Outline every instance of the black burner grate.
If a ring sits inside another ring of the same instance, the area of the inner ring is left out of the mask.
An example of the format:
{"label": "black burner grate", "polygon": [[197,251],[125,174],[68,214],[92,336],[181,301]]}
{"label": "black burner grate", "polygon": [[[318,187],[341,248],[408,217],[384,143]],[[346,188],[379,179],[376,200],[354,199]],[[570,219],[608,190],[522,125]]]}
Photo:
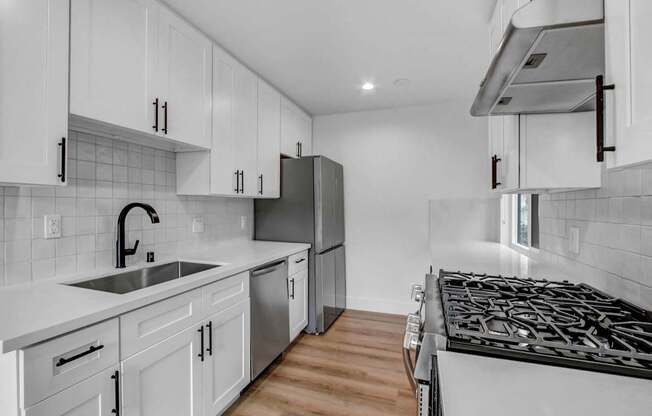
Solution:
{"label": "black burner grate", "polygon": [[543,362],[560,364],[609,372],[652,378],[652,314],[622,300],[611,297],[587,285],[481,274],[442,271],[440,275],[439,283],[449,339],[450,348]]}

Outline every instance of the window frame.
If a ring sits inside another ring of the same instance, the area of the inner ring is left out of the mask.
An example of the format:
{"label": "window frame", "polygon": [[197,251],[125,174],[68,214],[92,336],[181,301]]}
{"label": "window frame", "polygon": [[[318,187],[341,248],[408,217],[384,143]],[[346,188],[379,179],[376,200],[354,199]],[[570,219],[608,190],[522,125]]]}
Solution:
{"label": "window frame", "polygon": [[[535,222],[533,219],[533,215],[537,210],[533,209],[532,194],[520,193],[522,194],[513,194],[510,206],[511,215],[510,227],[511,229],[509,243],[511,247],[526,251],[537,251],[539,250],[537,246],[533,245],[533,226]],[[528,207],[528,226],[527,245],[522,244],[518,241],[519,219],[519,209],[518,204],[519,200],[519,196],[526,199]]]}

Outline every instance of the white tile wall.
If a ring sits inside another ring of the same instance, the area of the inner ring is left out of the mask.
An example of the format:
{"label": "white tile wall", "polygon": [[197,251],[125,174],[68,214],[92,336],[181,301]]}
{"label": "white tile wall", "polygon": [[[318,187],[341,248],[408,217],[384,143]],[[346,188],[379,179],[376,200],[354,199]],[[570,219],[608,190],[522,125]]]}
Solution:
{"label": "white tile wall", "polygon": [[[0,187],[0,285],[8,285],[49,278],[57,275],[88,271],[115,264],[115,235],[117,215],[128,202],[139,201],[151,204],[159,214],[161,223],[153,225],[141,209],[131,210],[127,220],[128,245],[133,245],[136,239],[141,240],[137,255],[128,257],[128,264],[143,263],[146,251],[154,251],[160,257],[176,249],[178,243],[194,240],[208,241],[238,239],[250,239],[252,235],[253,204],[250,200],[219,198],[177,196],[175,192],[176,166],[174,153],[70,131],[69,150],[69,184],[65,187],[24,188]],[[43,217],[47,214],[60,214],[62,218],[62,238],[47,240],[43,238]],[[202,217],[206,225],[204,233],[191,233],[191,224],[194,217]],[[240,216],[248,216],[245,229],[241,229]]]}
{"label": "white tile wall", "polygon": [[[652,310],[652,164],[623,170],[603,172],[603,187],[599,189],[540,195],[540,237],[541,255],[548,259],[572,270],[578,275],[612,294],[648,308]],[[580,254],[574,254],[569,251],[569,228],[574,226],[580,229]]]}

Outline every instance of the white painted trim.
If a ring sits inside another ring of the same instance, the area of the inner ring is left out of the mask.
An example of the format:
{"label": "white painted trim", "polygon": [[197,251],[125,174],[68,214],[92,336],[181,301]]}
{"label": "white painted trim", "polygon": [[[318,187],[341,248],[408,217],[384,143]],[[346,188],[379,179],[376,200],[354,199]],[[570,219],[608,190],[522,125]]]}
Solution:
{"label": "white painted trim", "polygon": [[418,307],[417,303],[413,302],[398,302],[387,299],[370,298],[348,297],[347,295],[347,308],[351,309],[382,313],[406,315],[415,312]]}

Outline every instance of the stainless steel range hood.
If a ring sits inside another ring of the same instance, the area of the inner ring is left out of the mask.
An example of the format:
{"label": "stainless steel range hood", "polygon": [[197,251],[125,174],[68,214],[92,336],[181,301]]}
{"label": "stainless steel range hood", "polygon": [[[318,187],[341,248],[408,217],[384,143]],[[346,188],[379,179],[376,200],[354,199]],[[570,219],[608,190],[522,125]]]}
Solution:
{"label": "stainless steel range hood", "polygon": [[604,0],[534,0],[515,12],[512,17],[471,108],[471,115],[476,116],[590,111],[595,109],[595,77],[604,73]]}

